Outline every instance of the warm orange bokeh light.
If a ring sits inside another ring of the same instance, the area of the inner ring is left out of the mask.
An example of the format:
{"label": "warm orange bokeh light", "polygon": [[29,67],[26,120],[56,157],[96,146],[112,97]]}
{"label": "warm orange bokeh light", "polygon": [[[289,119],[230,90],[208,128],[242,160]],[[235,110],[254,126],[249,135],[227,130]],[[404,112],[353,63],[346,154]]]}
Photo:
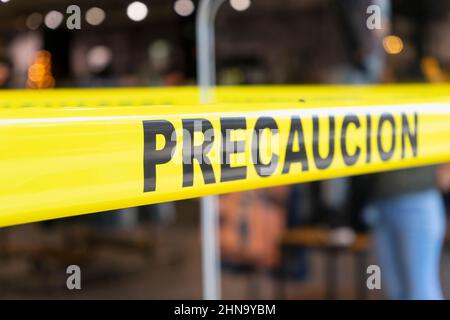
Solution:
{"label": "warm orange bokeh light", "polygon": [[55,81],[52,75],[51,68],[51,56],[50,52],[46,51],[38,51],[33,62],[30,66],[28,70],[28,77],[27,81],[26,86],[31,89],[36,89],[53,88],[55,84]]}
{"label": "warm orange bokeh light", "polygon": [[398,54],[403,51],[404,45],[402,40],[400,37],[393,35],[389,35],[391,36],[386,36],[383,40],[383,46],[386,52],[393,55]]}

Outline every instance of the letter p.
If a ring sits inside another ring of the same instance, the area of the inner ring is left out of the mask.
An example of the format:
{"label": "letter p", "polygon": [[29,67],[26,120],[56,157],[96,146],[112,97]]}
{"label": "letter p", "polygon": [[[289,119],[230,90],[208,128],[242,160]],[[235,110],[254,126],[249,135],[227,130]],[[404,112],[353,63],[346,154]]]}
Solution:
{"label": "letter p", "polygon": [[[143,121],[144,137],[144,192],[156,191],[156,166],[170,161],[174,153],[176,145],[176,136],[174,135],[175,131],[173,124],[165,120],[151,120],[147,121]],[[158,150],[157,147],[157,135],[162,135],[165,140],[165,144],[163,148]]]}

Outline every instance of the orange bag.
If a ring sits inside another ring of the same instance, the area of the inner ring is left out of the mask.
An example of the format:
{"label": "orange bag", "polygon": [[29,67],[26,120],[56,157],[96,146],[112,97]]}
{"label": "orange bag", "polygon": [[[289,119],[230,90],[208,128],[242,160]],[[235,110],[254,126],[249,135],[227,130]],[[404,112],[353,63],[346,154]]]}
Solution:
{"label": "orange bag", "polygon": [[224,195],[220,197],[220,240],[222,259],[225,261],[237,264],[250,265],[257,265],[262,267],[273,268],[277,266],[280,260],[279,243],[280,239],[285,228],[287,211],[287,201],[290,189],[289,187],[277,187],[274,188],[235,193]]}

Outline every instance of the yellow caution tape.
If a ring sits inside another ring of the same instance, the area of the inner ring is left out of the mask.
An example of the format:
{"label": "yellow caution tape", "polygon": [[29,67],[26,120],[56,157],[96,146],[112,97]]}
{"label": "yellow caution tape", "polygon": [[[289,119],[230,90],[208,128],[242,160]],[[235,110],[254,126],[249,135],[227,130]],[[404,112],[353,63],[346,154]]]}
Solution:
{"label": "yellow caution tape", "polygon": [[[42,92],[8,91],[0,93],[0,226],[6,226],[94,212],[264,187],[432,164],[450,161],[450,86],[405,85],[368,87],[268,87],[220,88],[216,90],[217,104],[205,105],[195,104],[198,92],[195,88],[149,89],[55,90]],[[57,107],[55,100],[65,107]]]}
{"label": "yellow caution tape", "polygon": [[[325,106],[334,107],[354,105],[376,105],[405,103],[434,102],[448,102],[450,98],[450,85],[435,84],[431,85],[415,84],[405,85],[357,86],[253,86],[227,87],[219,87],[214,90],[215,103],[290,103],[307,102],[309,107],[313,104],[321,107]],[[197,87],[162,87],[160,88],[130,88],[120,89],[116,88],[100,89],[59,89],[37,90],[12,90],[0,91],[0,109],[9,108],[30,108],[34,107],[51,108],[59,108],[63,107],[78,108],[89,107],[146,106],[197,105],[199,100],[199,91]]]}

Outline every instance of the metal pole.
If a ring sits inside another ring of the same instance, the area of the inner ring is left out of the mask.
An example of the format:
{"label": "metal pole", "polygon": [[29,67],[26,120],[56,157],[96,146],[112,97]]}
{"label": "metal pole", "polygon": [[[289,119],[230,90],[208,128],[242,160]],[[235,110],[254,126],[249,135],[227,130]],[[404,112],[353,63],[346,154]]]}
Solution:
{"label": "metal pole", "polygon": [[[198,83],[200,90],[200,99],[201,103],[210,103],[214,101],[213,88],[216,84],[215,65],[215,31],[214,24],[217,11],[224,0],[200,0],[198,9],[196,25],[197,47],[197,73]],[[201,198],[201,222],[202,244],[203,292],[203,298],[206,300],[216,300],[221,298],[220,256],[217,230],[219,226],[218,196],[210,196]]]}

